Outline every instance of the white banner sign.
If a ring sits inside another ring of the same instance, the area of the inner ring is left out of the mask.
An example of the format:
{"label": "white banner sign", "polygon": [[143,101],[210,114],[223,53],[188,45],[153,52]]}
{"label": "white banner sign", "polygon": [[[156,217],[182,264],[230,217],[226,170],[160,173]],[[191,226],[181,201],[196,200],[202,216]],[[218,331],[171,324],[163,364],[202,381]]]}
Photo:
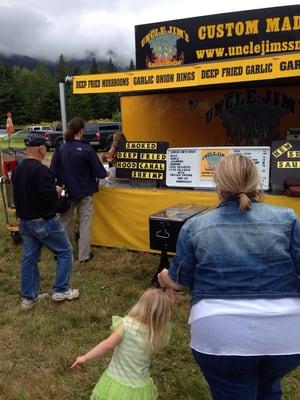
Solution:
{"label": "white banner sign", "polygon": [[167,186],[174,187],[212,188],[216,187],[213,179],[215,167],[222,158],[230,154],[242,154],[247,156],[253,160],[257,167],[260,174],[263,189],[268,191],[269,187],[270,155],[270,147],[254,147],[216,147],[182,148],[169,148],[167,151],[167,169],[166,182]]}

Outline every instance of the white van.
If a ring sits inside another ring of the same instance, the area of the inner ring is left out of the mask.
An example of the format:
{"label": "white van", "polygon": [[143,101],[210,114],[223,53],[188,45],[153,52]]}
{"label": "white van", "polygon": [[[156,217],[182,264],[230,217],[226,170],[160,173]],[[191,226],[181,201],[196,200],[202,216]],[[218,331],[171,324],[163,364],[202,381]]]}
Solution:
{"label": "white van", "polygon": [[53,129],[49,126],[29,126],[29,128],[28,129],[32,131],[42,131],[51,130]]}

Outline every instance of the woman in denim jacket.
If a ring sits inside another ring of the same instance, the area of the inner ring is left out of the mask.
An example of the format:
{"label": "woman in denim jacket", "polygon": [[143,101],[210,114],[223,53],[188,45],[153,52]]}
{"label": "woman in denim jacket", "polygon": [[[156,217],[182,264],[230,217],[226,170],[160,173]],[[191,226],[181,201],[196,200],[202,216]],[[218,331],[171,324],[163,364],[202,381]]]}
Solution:
{"label": "woman in denim jacket", "polygon": [[183,286],[190,288],[192,306],[189,319],[191,330],[191,346],[193,355],[209,385],[214,400],[277,400],[281,399],[280,379],[300,364],[300,222],[293,210],[286,208],[262,204],[261,199],[259,176],[254,163],[244,155],[231,155],[224,158],[217,167],[215,177],[220,203],[216,209],[192,218],[182,228],[178,239],[176,253],[169,271],[164,270],[159,274],[160,285],[177,289]]}

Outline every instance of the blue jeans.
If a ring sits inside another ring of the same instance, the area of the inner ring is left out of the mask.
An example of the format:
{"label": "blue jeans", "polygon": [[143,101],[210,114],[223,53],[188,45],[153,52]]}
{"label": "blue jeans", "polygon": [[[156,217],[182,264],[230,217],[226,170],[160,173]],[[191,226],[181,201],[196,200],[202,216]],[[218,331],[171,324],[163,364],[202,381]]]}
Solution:
{"label": "blue jeans", "polygon": [[64,231],[64,229],[57,217],[48,220],[42,219],[34,220],[20,220],[20,229],[23,239],[23,255],[21,267],[21,294],[22,298],[32,300],[38,296],[40,285],[40,275],[38,267],[38,263],[40,259],[40,254],[42,246],[44,245],[55,254],[57,259],[56,278],[53,288],[53,292],[63,292],[69,290],[69,281],[72,269],[73,259],[73,249]]}
{"label": "blue jeans", "polygon": [[213,400],[281,400],[281,395],[280,380],[284,375],[300,365],[300,354],[290,355],[268,356],[218,356],[205,354],[192,350],[193,355],[210,387]]}

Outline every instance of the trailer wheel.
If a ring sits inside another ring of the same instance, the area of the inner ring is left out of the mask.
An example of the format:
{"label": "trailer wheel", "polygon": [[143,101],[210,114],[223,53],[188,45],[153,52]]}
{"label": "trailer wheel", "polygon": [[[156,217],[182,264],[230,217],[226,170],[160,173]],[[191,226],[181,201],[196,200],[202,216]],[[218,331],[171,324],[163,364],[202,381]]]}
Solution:
{"label": "trailer wheel", "polygon": [[22,238],[20,232],[11,232],[11,237],[15,245],[16,244],[20,244],[22,242]]}

